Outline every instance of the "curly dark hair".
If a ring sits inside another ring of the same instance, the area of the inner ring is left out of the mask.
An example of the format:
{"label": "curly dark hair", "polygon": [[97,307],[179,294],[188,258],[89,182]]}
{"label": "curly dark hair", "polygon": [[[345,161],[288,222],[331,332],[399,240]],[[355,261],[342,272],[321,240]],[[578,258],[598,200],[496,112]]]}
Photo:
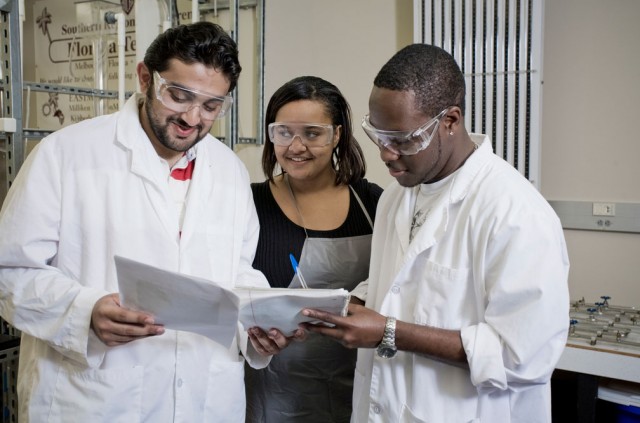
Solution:
{"label": "curly dark hair", "polygon": [[434,116],[446,108],[452,106],[459,106],[464,116],[465,110],[465,81],[464,76],[454,58],[446,51],[436,46],[424,44],[412,44],[400,50],[384,65],[375,78],[374,83],[376,87],[399,91],[413,91],[416,99],[416,106],[428,116]]}
{"label": "curly dark hair", "polygon": [[168,29],[157,37],[150,45],[145,53],[144,62],[150,73],[154,71],[161,72],[168,68],[170,59],[177,59],[187,64],[200,63],[213,68],[225,75],[230,84],[229,92],[235,88],[242,68],[239,63],[237,46],[235,42],[219,25],[209,22],[197,22],[192,24],[182,25]]}
{"label": "curly dark hair", "polygon": [[[264,131],[266,137],[268,137],[268,125],[275,121],[278,111],[288,103],[301,100],[310,100],[319,102],[324,105],[327,113],[331,118],[332,124],[336,126],[342,125],[341,134],[337,145],[334,149],[332,165],[336,173],[336,185],[353,183],[364,177],[366,170],[365,159],[361,148],[353,135],[351,112],[350,106],[338,88],[329,82],[321,78],[313,76],[301,76],[288,81],[273,94],[268,104],[266,111]],[[262,160],[262,166],[265,176],[272,182],[277,162],[273,143],[265,138]]]}

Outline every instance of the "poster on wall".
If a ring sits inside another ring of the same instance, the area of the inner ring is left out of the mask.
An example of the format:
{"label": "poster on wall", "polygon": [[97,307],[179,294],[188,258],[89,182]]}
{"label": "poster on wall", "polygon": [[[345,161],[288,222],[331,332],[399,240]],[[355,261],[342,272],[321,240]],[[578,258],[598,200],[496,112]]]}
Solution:
{"label": "poster on wall", "polygon": [[[61,90],[46,92],[33,92],[28,95],[30,104],[29,111],[35,114],[28,121],[43,131],[53,131],[89,118],[118,111],[118,53],[117,25],[105,23],[105,13],[125,13],[125,41],[124,45],[125,67],[125,91],[129,94],[137,91],[135,15],[135,0],[36,0],[33,4],[33,19],[35,67],[35,82],[50,87],[62,88]],[[189,24],[192,20],[192,0],[178,0],[172,12],[172,25]],[[218,13],[205,15],[200,19],[217,21]],[[90,94],[104,91],[112,93],[110,98]],[[149,7],[149,13],[165,13],[169,11]],[[69,88],[73,91],[70,95]]]}
{"label": "poster on wall", "polygon": [[[66,88],[71,87],[72,94],[64,92],[36,92],[29,100],[37,105],[31,108],[36,114],[35,127],[45,130],[55,130],[88,118],[117,111],[118,107],[117,93],[118,85],[118,56],[117,25],[105,23],[104,15],[108,12],[125,13],[125,91],[130,92],[136,90],[135,65],[136,44],[135,33],[134,0],[110,1],[83,1],[73,2],[66,0],[39,0],[33,5],[34,51],[36,59],[35,82]],[[92,94],[108,90],[117,94],[111,99]]]}

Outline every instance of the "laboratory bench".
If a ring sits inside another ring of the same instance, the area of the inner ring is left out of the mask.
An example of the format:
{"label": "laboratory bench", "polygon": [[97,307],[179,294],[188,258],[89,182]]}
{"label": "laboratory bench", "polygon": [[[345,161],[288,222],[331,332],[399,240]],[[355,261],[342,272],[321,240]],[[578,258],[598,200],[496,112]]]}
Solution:
{"label": "laboratory bench", "polygon": [[[570,311],[571,327],[566,347],[551,378],[553,423],[597,423],[640,422],[640,324],[640,312],[632,308],[609,307],[606,303],[586,304],[582,301],[573,303]],[[16,386],[20,340],[19,333],[0,319],[2,328],[0,336],[0,372],[2,387],[0,423],[17,422],[17,403]],[[625,406],[638,411],[638,415],[623,419],[617,419]]]}
{"label": "laboratory bench", "polygon": [[607,296],[602,296],[602,301],[589,304],[582,299],[571,304],[570,315],[570,329],[566,347],[557,365],[552,378],[552,399],[553,421],[564,423],[595,423],[640,422],[640,324],[640,311],[634,307],[625,307],[609,305]]}

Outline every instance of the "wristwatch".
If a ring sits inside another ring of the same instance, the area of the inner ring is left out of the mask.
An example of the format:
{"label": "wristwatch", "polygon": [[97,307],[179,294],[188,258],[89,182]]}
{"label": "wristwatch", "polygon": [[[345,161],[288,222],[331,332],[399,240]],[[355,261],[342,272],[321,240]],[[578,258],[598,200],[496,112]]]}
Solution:
{"label": "wristwatch", "polygon": [[396,318],[392,317],[387,317],[381,343],[377,346],[377,353],[379,357],[385,358],[389,359],[394,357],[397,352],[397,348],[395,342]]}

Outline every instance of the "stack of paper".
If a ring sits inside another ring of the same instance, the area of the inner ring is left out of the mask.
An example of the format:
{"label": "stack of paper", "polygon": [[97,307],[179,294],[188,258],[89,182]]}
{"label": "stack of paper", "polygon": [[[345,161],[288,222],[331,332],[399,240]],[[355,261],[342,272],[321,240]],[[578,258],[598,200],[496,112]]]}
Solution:
{"label": "stack of paper", "polygon": [[238,320],[246,330],[256,326],[266,331],[272,328],[279,329],[284,335],[290,335],[297,327],[299,323],[313,320],[302,315],[301,310],[307,308],[317,309],[345,316],[349,300],[349,292],[343,289],[240,288],[232,290],[223,288],[211,281],[164,270],[125,258],[116,256],[115,260],[117,272],[121,303],[123,307],[146,312],[154,316],[155,322],[169,329],[194,332],[208,337],[224,345],[230,345],[236,333]]}
{"label": "stack of paper", "polygon": [[266,331],[272,328],[276,328],[286,335],[291,335],[297,328],[299,323],[312,321],[314,320],[301,314],[301,310],[306,308],[322,310],[342,316],[346,315],[349,299],[349,292],[343,289],[323,289],[257,288],[238,288],[233,291],[240,299],[239,319],[245,329],[257,326]]}

